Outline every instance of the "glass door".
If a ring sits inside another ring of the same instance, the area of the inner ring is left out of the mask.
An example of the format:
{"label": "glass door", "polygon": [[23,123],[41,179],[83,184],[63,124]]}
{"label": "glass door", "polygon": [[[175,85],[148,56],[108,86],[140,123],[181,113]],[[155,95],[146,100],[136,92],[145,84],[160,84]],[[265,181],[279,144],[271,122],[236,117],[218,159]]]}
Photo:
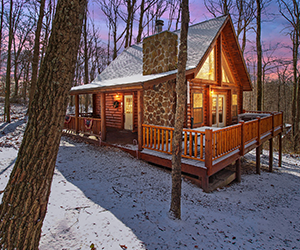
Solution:
{"label": "glass door", "polygon": [[131,95],[125,95],[124,98],[124,114],[125,118],[124,123],[124,129],[131,130],[133,129],[133,96]]}
{"label": "glass door", "polygon": [[225,112],[226,114],[225,105],[225,95],[213,95],[212,98],[212,126],[219,127],[224,127],[225,125]]}

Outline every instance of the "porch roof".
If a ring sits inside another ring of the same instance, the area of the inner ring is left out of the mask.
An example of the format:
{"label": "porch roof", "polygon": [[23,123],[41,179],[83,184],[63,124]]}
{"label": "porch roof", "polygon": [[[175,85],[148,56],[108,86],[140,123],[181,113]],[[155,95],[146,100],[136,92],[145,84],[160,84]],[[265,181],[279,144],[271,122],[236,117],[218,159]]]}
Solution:
{"label": "porch roof", "polygon": [[[92,83],[84,85],[76,86],[71,89],[71,94],[84,93],[92,93],[96,91],[110,91],[126,89],[139,89],[144,87],[144,83],[152,82],[157,80],[158,79],[168,80],[176,77],[177,70],[173,70],[171,71],[165,72],[157,74],[147,75],[138,74],[130,76],[111,79],[100,81],[96,81],[95,79]],[[191,69],[193,68],[191,67],[187,67],[187,73]]]}

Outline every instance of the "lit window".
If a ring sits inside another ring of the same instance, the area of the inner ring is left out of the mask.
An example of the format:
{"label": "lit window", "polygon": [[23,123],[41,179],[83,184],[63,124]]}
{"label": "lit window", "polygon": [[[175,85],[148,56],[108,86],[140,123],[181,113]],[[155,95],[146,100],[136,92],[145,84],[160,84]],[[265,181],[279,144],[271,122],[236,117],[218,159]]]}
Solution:
{"label": "lit window", "polygon": [[203,123],[203,94],[201,93],[193,93],[193,112],[194,124],[198,124]]}
{"label": "lit window", "polygon": [[237,117],[238,115],[238,109],[237,102],[238,104],[237,98],[237,94],[233,94],[232,97],[232,117]]}
{"label": "lit window", "polygon": [[222,82],[230,83],[228,82],[230,82],[226,72],[224,69],[224,67],[222,67]]}
{"label": "lit window", "polygon": [[203,79],[210,80],[214,81],[215,79],[215,49],[213,48],[209,55],[206,59],[204,63],[201,68],[196,77],[197,78]]}
{"label": "lit window", "polygon": [[234,81],[233,82],[233,77],[232,77],[228,63],[225,57],[224,53],[222,53],[222,82],[229,83],[233,83]]}

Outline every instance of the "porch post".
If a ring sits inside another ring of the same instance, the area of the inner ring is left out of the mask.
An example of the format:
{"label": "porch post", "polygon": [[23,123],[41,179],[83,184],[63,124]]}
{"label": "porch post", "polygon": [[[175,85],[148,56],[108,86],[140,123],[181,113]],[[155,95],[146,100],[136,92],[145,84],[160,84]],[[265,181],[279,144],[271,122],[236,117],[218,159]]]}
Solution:
{"label": "porch post", "polygon": [[142,131],[143,115],[143,105],[142,101],[143,101],[142,95],[142,91],[140,89],[137,93],[138,101],[138,150],[141,151],[142,149],[142,144],[143,138]]}
{"label": "porch post", "polygon": [[273,170],[273,139],[272,137],[269,141],[269,172],[272,172]]}
{"label": "porch post", "polygon": [[79,127],[79,95],[75,95],[75,132],[78,133]]}
{"label": "porch post", "polygon": [[101,92],[100,94],[101,98],[101,140],[104,141],[106,140],[106,104],[105,93]]}

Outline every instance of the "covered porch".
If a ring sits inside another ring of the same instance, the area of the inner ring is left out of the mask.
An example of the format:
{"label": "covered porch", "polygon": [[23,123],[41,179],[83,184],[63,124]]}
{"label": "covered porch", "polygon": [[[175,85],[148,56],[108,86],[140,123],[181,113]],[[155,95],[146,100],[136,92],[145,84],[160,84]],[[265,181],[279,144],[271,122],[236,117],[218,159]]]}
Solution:
{"label": "covered porch", "polygon": [[[104,143],[109,145],[118,144],[120,145],[133,144],[133,141],[138,142],[143,141],[137,137],[142,136],[142,109],[143,105],[142,100],[142,91],[139,87],[131,87],[116,90],[112,89],[103,91],[95,91],[91,90],[79,93],[74,92],[75,104],[75,112],[66,115],[64,126],[64,132],[67,133],[79,134],[87,136],[92,136]],[[80,95],[86,95],[88,94],[92,95],[92,112],[80,112]],[[138,143],[139,150],[142,150],[142,145]]]}

